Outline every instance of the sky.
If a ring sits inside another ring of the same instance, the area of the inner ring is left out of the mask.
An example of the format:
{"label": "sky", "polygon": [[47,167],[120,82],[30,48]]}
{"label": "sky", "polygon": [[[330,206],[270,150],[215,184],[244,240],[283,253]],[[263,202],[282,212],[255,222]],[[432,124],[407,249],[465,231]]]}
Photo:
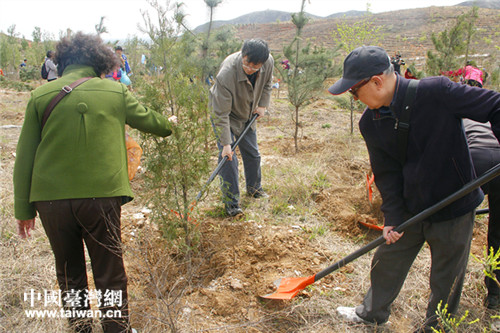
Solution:
{"label": "sky", "polygon": [[[131,36],[146,37],[138,30],[138,24],[144,25],[141,11],[147,11],[153,16],[155,12],[147,0],[0,0],[0,32],[7,33],[8,28],[15,24],[15,31],[21,36],[32,40],[32,33],[35,27],[40,27],[42,32],[50,35],[54,39],[58,39],[61,32],[69,28],[73,31],[82,31],[86,33],[93,33],[102,16],[105,16],[104,25],[109,32],[101,36],[108,40],[124,39]],[[369,2],[371,12],[376,13],[402,9],[419,8],[433,6],[451,6],[459,3],[464,0],[402,0],[398,1],[376,0],[307,0],[305,8],[306,12],[323,17],[336,13],[352,10],[365,11]],[[214,10],[214,20],[229,20],[251,12],[269,9],[291,12],[300,12],[301,0],[223,0]],[[187,26],[193,29],[209,20],[209,11],[204,0],[178,0],[184,3],[184,11],[187,15]],[[167,2],[173,4],[174,0],[158,0],[164,7]]]}

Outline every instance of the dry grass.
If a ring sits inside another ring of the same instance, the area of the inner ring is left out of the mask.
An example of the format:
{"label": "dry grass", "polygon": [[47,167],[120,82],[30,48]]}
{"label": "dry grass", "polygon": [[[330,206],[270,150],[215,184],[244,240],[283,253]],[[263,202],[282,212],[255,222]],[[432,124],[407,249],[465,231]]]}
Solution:
{"label": "dry grass", "polygon": [[[263,161],[263,184],[272,198],[257,201],[244,196],[242,202],[246,215],[243,219],[220,218],[217,185],[212,185],[210,194],[200,203],[197,217],[202,233],[200,251],[187,258],[160,238],[156,227],[140,216],[146,202],[140,173],[134,181],[133,186],[138,198],[123,208],[122,216],[125,257],[129,279],[130,306],[133,326],[145,332],[411,332],[422,322],[427,302],[430,253],[425,246],[414,264],[401,293],[394,303],[390,323],[379,327],[345,323],[336,314],[336,306],[354,306],[360,303],[370,284],[369,270],[372,253],[366,255],[308,288],[289,303],[261,301],[257,296],[272,291],[271,282],[280,277],[305,276],[315,273],[359,248],[379,235],[375,232],[360,228],[357,222],[364,219],[380,219],[378,195],[371,207],[366,200],[365,177],[369,170],[366,149],[355,125],[355,135],[350,135],[349,114],[327,99],[317,101],[302,112],[300,154],[294,154],[293,141],[287,130],[291,127],[285,98],[274,99],[271,117],[259,123],[259,138]],[[5,129],[0,130],[0,201],[0,332],[64,332],[66,325],[61,319],[27,319],[23,311],[31,307],[23,299],[23,294],[33,289],[37,292],[56,289],[52,252],[40,224],[31,239],[22,242],[15,235],[12,201],[12,167],[19,128]],[[470,259],[459,314],[469,311],[470,320],[479,318],[479,323],[464,328],[464,332],[482,332],[491,320],[481,304],[485,291],[480,265]],[[4,93],[0,101],[5,116],[0,125],[20,125],[28,94]],[[483,219],[476,225],[472,251],[478,256],[482,255],[486,226]]]}

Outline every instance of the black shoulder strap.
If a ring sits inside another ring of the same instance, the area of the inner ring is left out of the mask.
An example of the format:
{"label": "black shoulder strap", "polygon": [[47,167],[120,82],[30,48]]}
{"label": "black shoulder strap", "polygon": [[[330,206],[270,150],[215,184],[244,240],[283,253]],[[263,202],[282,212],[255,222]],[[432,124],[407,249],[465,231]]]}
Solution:
{"label": "black shoulder strap", "polygon": [[399,159],[403,165],[406,160],[406,154],[408,143],[408,135],[410,127],[410,119],[411,111],[414,106],[415,98],[419,82],[418,80],[410,80],[404,99],[402,111],[400,116],[396,123],[396,127],[398,131],[398,151]]}

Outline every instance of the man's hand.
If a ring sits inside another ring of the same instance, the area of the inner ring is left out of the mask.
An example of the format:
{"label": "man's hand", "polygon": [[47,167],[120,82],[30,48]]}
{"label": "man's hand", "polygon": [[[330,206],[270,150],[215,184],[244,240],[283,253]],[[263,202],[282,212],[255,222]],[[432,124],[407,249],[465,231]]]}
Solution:
{"label": "man's hand", "polygon": [[17,222],[17,231],[19,236],[23,239],[24,239],[31,236],[30,231],[30,230],[34,230],[35,226],[35,218],[27,220],[16,220]]}
{"label": "man's hand", "polygon": [[386,244],[390,245],[396,242],[403,236],[404,232],[401,233],[394,231],[391,230],[394,229],[394,226],[385,226],[383,230],[383,236],[386,240]]}
{"label": "man's hand", "polygon": [[227,156],[229,161],[232,161],[232,157],[234,152],[232,151],[231,146],[232,145],[224,145],[221,153],[222,157]]}
{"label": "man's hand", "polygon": [[172,124],[176,125],[178,122],[177,117],[174,115],[170,116],[168,119]]}
{"label": "man's hand", "polygon": [[264,116],[266,111],[266,108],[264,107],[257,107],[254,112],[255,114],[256,112],[259,116],[256,118],[258,119]]}

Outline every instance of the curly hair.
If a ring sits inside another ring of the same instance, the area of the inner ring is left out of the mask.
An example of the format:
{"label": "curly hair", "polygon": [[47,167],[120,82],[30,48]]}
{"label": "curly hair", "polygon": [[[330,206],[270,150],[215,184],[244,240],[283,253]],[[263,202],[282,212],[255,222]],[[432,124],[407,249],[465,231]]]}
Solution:
{"label": "curly hair", "polygon": [[120,61],[110,47],[104,44],[101,38],[96,35],[85,34],[81,32],[77,32],[75,35],[62,38],[56,46],[56,52],[55,61],[58,65],[58,75],[61,76],[67,66],[74,64],[86,65],[92,67],[98,76],[109,73],[120,66]]}

